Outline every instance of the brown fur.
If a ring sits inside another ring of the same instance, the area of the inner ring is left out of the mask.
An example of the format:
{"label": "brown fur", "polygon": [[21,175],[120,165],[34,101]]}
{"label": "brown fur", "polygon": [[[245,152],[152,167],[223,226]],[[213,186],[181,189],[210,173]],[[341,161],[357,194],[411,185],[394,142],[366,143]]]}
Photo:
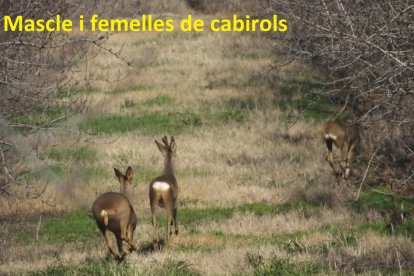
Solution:
{"label": "brown fur", "polygon": [[[171,226],[174,222],[175,234],[178,235],[177,214],[177,204],[178,188],[173,161],[176,154],[176,144],[173,136],[171,139],[170,144],[168,144],[168,140],[165,135],[162,139],[163,144],[162,144],[156,140],[155,141],[160,151],[164,156],[164,165],[165,163],[164,173],[160,176],[152,180],[149,187],[149,196],[152,215],[153,235],[153,241],[154,247],[158,247],[159,245],[156,220],[156,213],[158,206],[166,209],[167,217],[167,221],[166,244],[168,244],[169,238],[172,234]],[[153,185],[157,182],[163,182],[168,183],[170,188],[166,190],[155,189]]]}
{"label": "brown fur", "polygon": [[[360,138],[358,128],[354,126],[347,125],[339,121],[329,121],[324,124],[323,129],[323,138],[326,144],[328,151],[327,160],[337,176],[340,175],[345,179],[349,178],[350,168],[350,162],[354,151],[359,142]],[[333,157],[332,149],[332,145],[334,145],[340,150],[341,154],[341,158],[340,165],[341,171],[336,170]]]}
{"label": "brown fur", "polygon": [[[130,247],[130,252],[137,250],[133,242],[133,237],[136,226],[136,215],[132,206],[126,195],[128,188],[131,184],[132,180],[132,170],[129,166],[124,176],[119,170],[115,169],[115,174],[119,180],[121,185],[121,193],[115,192],[108,192],[100,195],[94,202],[92,206],[92,212],[97,224],[105,239],[109,252],[115,256],[120,261],[122,261],[126,254],[123,252],[122,243],[124,241],[128,243]],[[108,231],[111,231],[115,236],[117,243],[119,253],[115,252],[110,243]]]}

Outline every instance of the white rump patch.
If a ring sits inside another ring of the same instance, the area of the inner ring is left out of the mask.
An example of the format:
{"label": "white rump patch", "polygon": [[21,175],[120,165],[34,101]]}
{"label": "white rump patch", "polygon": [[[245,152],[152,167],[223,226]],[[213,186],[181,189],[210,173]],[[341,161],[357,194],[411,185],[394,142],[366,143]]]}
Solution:
{"label": "white rump patch", "polygon": [[103,209],[102,211],[101,209],[101,214],[100,212],[101,217],[106,217],[115,215],[116,213],[115,211],[110,209],[108,210]]}
{"label": "white rump patch", "polygon": [[333,140],[336,140],[337,138],[337,136],[330,133],[326,133],[325,135],[325,139],[329,139],[329,138]]}
{"label": "white rump patch", "polygon": [[170,189],[170,185],[168,183],[164,182],[157,182],[153,183],[152,187],[156,190],[162,191],[166,191]]}
{"label": "white rump patch", "polygon": [[106,210],[102,210],[101,213],[101,217],[107,216],[108,214]]}

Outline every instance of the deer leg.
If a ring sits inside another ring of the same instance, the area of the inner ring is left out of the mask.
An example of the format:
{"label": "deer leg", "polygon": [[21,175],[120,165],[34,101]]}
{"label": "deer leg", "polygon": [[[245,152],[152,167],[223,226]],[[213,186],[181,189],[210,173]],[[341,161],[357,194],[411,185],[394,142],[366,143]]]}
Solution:
{"label": "deer leg", "polygon": [[345,143],[344,144],[341,148],[341,157],[340,166],[342,170],[342,177],[345,179],[347,179],[349,174],[349,167],[348,156],[349,150],[348,145],[349,144]]}
{"label": "deer leg", "polygon": [[151,206],[152,220],[153,231],[152,235],[153,243],[154,248],[158,247],[159,244],[157,231],[156,216],[157,207],[156,202],[151,202]]}
{"label": "deer leg", "polygon": [[174,206],[173,215],[174,226],[175,230],[175,234],[178,235],[179,231],[178,229],[177,216],[177,208],[178,207]]}
{"label": "deer leg", "polygon": [[126,254],[127,253],[123,252],[122,237],[119,235],[115,235],[118,248],[119,253],[119,257],[118,260],[121,261],[123,260]]}
{"label": "deer leg", "polygon": [[329,138],[325,140],[326,145],[328,149],[328,153],[326,159],[333,170],[335,175],[337,176],[339,174],[335,167],[334,163],[333,154],[333,140]]}
{"label": "deer leg", "polygon": [[167,218],[167,227],[166,240],[166,244],[168,244],[169,239],[172,234],[172,232],[171,227],[173,223],[174,203],[168,200],[165,202],[166,204],[165,208],[166,206]]}
{"label": "deer leg", "polygon": [[134,232],[131,225],[127,228],[127,232],[124,238],[122,239],[127,242],[130,247],[129,251],[132,252],[136,250],[136,247],[133,242],[133,232]]}
{"label": "deer leg", "polygon": [[348,150],[347,155],[345,169],[345,179],[349,178],[350,170],[350,163],[356,144],[354,143],[355,144],[351,144]]}
{"label": "deer leg", "polygon": [[120,257],[114,250],[111,245],[109,237],[108,229],[104,229],[103,232],[104,237],[106,242],[107,247],[109,251],[115,258],[119,259]]}

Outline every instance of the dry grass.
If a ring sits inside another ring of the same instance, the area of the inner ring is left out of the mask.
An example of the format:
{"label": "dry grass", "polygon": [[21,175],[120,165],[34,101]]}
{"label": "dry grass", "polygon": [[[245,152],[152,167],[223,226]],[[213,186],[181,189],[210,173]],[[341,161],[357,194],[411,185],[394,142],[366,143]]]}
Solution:
{"label": "dry grass", "polygon": [[351,227],[379,218],[373,214],[368,218],[364,215],[353,213],[346,209],[340,209],[332,209],[322,210],[308,214],[304,213],[303,210],[289,212],[277,215],[271,215],[259,217],[253,214],[237,214],[231,219],[221,222],[206,222],[199,226],[199,232],[221,231],[231,235],[254,236],[266,236],[277,235],[302,231],[320,229],[327,225],[331,225]]}
{"label": "dry grass", "polygon": [[[337,185],[329,167],[324,160],[325,150],[320,138],[318,122],[300,120],[292,128],[287,128],[286,114],[270,103],[275,97],[275,90],[258,77],[271,61],[273,42],[261,36],[245,34],[225,34],[206,32],[199,35],[175,33],[113,34],[106,44],[114,48],[124,46],[124,54],[139,67],[132,68],[104,53],[91,60],[88,67],[100,74],[97,68],[110,69],[105,71],[109,80],[122,76],[122,81],[116,82],[97,81],[93,85],[99,89],[90,95],[91,104],[85,117],[97,117],[109,114],[138,116],[146,112],[158,114],[173,112],[198,114],[206,123],[177,134],[178,155],[177,166],[182,206],[190,209],[219,208],[234,208],[245,204],[263,202],[272,205],[280,205],[291,201],[316,202],[319,207],[314,210],[292,210],[260,216],[247,212],[236,212],[229,218],[217,220],[202,220],[192,224],[182,225],[180,236],[174,237],[170,248],[160,252],[150,252],[129,255],[126,262],[138,273],[155,272],[170,260],[184,261],[205,275],[247,274],[253,271],[246,262],[246,253],[259,254],[266,259],[273,255],[295,263],[312,262],[320,263],[329,271],[364,272],[373,258],[385,263],[396,262],[397,255],[380,253],[396,246],[405,253],[412,249],[412,241],[371,233],[363,234],[357,245],[339,249],[329,247],[327,253],[322,249],[332,238],[325,228],[334,225],[339,228],[356,228],[360,224],[374,222],[381,219],[376,212],[358,213],[348,206],[356,189],[353,185]],[[36,162],[49,165],[58,163],[70,172],[56,176],[39,199],[0,199],[0,208],[5,219],[17,215],[23,220],[30,214],[54,211],[61,212],[88,207],[99,193],[120,188],[113,174],[113,166],[123,170],[131,164],[134,169],[134,190],[131,198],[139,220],[135,236],[144,251],[151,238],[148,192],[149,180],[162,172],[163,160],[154,142],[162,134],[155,134],[138,129],[127,133],[94,135],[57,132],[47,137],[41,136],[32,137],[33,144],[40,140],[40,156],[32,152],[33,162],[26,167],[33,169]],[[4,246],[0,264],[0,273],[20,273],[44,270],[56,264],[81,266],[105,258],[106,251],[99,233],[91,238],[92,244],[85,246],[78,242],[59,245],[51,244],[46,241],[29,244],[13,233],[13,227],[29,228],[34,236],[37,222],[32,221],[18,225],[8,219],[6,230],[0,232]],[[205,109],[223,108],[229,99],[250,98],[267,98],[268,105],[264,108],[256,107],[241,111],[249,114],[244,122],[208,120]],[[98,157],[91,161],[68,159],[57,161],[46,154],[52,149],[74,148],[83,146],[94,150]],[[174,100],[173,104],[145,105],[145,101],[166,94]],[[296,239],[307,249],[292,253],[286,249],[286,243]],[[85,167],[99,169],[90,176],[78,170]],[[351,264],[358,264],[358,271],[351,271]],[[133,107],[122,108],[127,99]],[[74,118],[73,124],[85,118]],[[187,8],[178,5],[176,11]]]}

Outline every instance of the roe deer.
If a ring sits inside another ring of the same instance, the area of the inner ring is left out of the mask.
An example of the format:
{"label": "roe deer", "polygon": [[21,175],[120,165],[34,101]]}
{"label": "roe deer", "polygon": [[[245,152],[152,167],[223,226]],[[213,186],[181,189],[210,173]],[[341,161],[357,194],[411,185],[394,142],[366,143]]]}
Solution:
{"label": "roe deer", "polygon": [[[353,152],[358,143],[360,139],[359,132],[358,128],[354,125],[347,125],[339,121],[329,121],[324,124],[323,129],[323,138],[325,142],[328,149],[327,161],[333,169],[336,176],[342,175],[344,179],[348,179],[350,172],[350,161],[352,157]],[[332,150],[333,144],[340,150],[341,154],[340,166],[342,171],[337,171],[335,168]]]}
{"label": "roe deer", "polygon": [[153,240],[154,248],[159,245],[156,221],[156,215],[157,207],[159,206],[166,209],[167,217],[167,227],[166,240],[165,244],[168,244],[169,237],[172,235],[171,226],[174,222],[175,234],[178,235],[177,216],[177,203],[176,203],[178,192],[178,186],[175,175],[174,166],[174,160],[176,153],[176,144],[173,136],[171,139],[170,144],[168,144],[168,139],[165,135],[162,139],[163,144],[155,140],[156,145],[160,151],[164,156],[164,173],[160,176],[152,180],[149,187],[149,195],[152,215],[153,235]]}
{"label": "roe deer", "polygon": [[[122,243],[124,241],[128,243],[130,247],[129,251],[131,252],[137,250],[133,242],[133,237],[136,226],[136,215],[132,206],[125,193],[126,193],[128,188],[132,183],[133,175],[132,168],[129,166],[124,176],[118,169],[114,168],[115,173],[121,185],[121,193],[115,192],[108,192],[100,195],[94,202],[92,206],[92,212],[97,224],[105,239],[109,252],[114,255],[117,260],[122,261],[126,254],[123,251]],[[108,231],[111,231],[115,236],[118,248],[118,254],[115,252],[110,243]]]}

